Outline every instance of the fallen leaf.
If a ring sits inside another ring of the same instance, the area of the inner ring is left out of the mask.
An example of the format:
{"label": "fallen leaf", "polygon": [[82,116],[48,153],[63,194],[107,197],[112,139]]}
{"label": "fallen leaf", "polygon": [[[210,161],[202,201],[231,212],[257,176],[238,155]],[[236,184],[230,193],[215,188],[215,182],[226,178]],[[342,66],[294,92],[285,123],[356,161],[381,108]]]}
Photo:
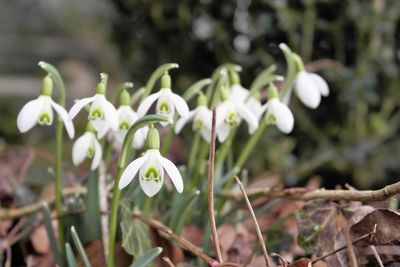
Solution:
{"label": "fallen leaf", "polygon": [[32,245],[36,252],[40,254],[44,254],[48,252],[50,248],[49,240],[48,239],[47,232],[43,224],[35,229],[33,231],[30,237],[32,244]]}

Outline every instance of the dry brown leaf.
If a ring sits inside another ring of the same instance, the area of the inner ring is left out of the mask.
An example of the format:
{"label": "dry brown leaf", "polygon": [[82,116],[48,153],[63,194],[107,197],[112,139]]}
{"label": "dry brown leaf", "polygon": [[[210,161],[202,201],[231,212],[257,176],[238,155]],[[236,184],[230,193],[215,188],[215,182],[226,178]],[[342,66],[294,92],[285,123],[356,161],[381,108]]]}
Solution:
{"label": "dry brown leaf", "polygon": [[43,224],[40,226],[34,229],[30,237],[31,242],[33,247],[37,253],[42,254],[49,252],[50,248],[50,244],[48,239],[47,232]]}
{"label": "dry brown leaf", "polygon": [[200,247],[202,244],[204,236],[204,231],[198,227],[194,225],[187,225],[183,227],[182,231],[182,235],[185,239],[189,241],[195,245]]}

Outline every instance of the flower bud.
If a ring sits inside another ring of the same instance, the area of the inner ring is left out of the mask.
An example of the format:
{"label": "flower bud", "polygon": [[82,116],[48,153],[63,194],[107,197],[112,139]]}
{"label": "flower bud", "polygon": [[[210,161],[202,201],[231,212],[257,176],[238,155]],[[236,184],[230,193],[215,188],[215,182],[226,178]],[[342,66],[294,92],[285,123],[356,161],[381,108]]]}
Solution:
{"label": "flower bud", "polygon": [[169,74],[168,73],[167,71],[162,77],[161,80],[161,88],[171,88],[171,78]]}
{"label": "flower bud", "polygon": [[158,130],[152,125],[149,128],[147,135],[146,144],[147,149],[157,149],[157,151],[160,147],[160,138]]}
{"label": "flower bud", "polygon": [[42,95],[46,96],[50,96],[52,95],[53,83],[52,78],[48,75],[44,77],[42,81],[41,94]]}
{"label": "flower bud", "polygon": [[126,105],[130,106],[130,95],[128,91],[127,90],[123,90],[120,95],[120,105]]}

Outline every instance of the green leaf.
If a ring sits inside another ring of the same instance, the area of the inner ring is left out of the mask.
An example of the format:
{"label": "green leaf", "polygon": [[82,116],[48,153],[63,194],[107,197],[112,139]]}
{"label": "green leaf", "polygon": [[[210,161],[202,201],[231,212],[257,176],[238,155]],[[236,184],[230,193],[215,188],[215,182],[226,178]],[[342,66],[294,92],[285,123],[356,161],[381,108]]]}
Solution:
{"label": "green leaf", "polygon": [[91,265],[85,252],[81,242],[78,235],[73,225],[71,228],[71,232],[72,238],[74,242],[75,246],[77,249],[81,257],[85,267],[91,267]]}
{"label": "green leaf", "polygon": [[151,262],[159,255],[160,255],[162,251],[163,251],[161,247],[157,247],[148,251],[141,257],[133,263],[130,267],[145,267]]}
{"label": "green leaf", "polygon": [[58,243],[55,237],[54,231],[52,226],[52,222],[49,208],[47,203],[43,203],[42,209],[44,218],[44,222],[51,248],[54,262],[58,265],[61,266],[61,255],[58,247]]}
{"label": "green leaf", "polygon": [[120,205],[121,209],[122,218],[120,223],[122,234],[122,246],[126,252],[136,258],[140,257],[146,253],[151,247],[150,236],[148,226],[133,217],[133,205],[127,201],[122,201]]}
{"label": "green leaf", "polygon": [[196,199],[199,196],[200,192],[199,190],[194,190],[196,191],[184,194],[177,195],[176,193],[177,198],[176,200],[171,208],[172,212],[170,220],[169,226],[173,232],[179,235],[182,229],[187,216],[189,214]]}
{"label": "green leaf", "polygon": [[66,254],[68,265],[70,267],[76,267],[78,266],[76,261],[75,256],[69,243],[68,242],[65,244]]}
{"label": "green leaf", "polygon": [[86,205],[85,219],[87,223],[87,229],[89,240],[101,239],[100,213],[99,196],[99,184],[98,170],[93,170],[90,174],[88,178],[87,188]]}
{"label": "green leaf", "polygon": [[198,81],[189,87],[185,92],[182,97],[184,99],[187,101],[191,100],[196,94],[200,92],[203,88],[204,87],[210,84],[212,80],[208,78],[207,79],[203,79]]}

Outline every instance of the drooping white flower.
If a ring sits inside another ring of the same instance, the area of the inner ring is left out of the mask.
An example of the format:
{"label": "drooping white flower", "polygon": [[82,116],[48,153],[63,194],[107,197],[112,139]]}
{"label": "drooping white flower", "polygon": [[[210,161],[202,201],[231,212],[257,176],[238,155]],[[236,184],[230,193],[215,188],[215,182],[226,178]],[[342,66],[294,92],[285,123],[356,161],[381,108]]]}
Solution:
{"label": "drooping white flower", "polygon": [[267,121],[271,124],[275,124],[280,131],[287,134],[291,132],[293,130],[294,124],[294,118],[292,113],[288,107],[284,104],[277,98],[273,98],[268,101],[266,105],[267,107],[267,112],[266,117]]}
{"label": "drooping white flower", "polygon": [[72,157],[74,165],[78,165],[82,163],[86,158],[92,159],[91,170],[95,170],[99,166],[102,156],[102,149],[95,135],[92,131],[86,131],[82,136],[77,139],[73,146],[72,151]]}
{"label": "drooping white flower", "polygon": [[178,134],[182,129],[185,124],[191,121],[193,121],[193,125],[192,127],[194,131],[200,131],[200,133],[204,140],[210,143],[211,139],[211,133],[212,113],[206,106],[200,105],[189,113],[186,117],[181,117],[177,122],[175,126],[175,133]]}
{"label": "drooping white flower", "polygon": [[147,196],[152,197],[160,191],[164,181],[164,171],[166,172],[179,193],[183,192],[183,182],[182,177],[177,168],[171,161],[166,158],[162,157],[159,151],[159,136],[158,132],[154,127],[150,127],[147,136],[147,150],[142,157],[140,157],[129,164],[122,174],[118,185],[120,189],[126,187],[134,178],[139,171],[139,182],[144,192]]}
{"label": "drooping white flower", "polygon": [[329,88],[326,82],[322,77],[318,75],[313,73],[309,73],[303,70],[298,73],[296,78],[295,85],[295,89],[298,96],[302,103],[308,107],[314,109],[318,107],[321,101],[321,96],[329,96]]}
{"label": "drooping white flower", "polygon": [[[138,118],[138,116],[134,110],[128,105],[122,105],[117,109],[119,124],[118,129],[114,133],[116,139],[121,145],[129,128],[135,123]],[[133,142],[133,146],[135,149],[139,149],[143,147],[147,135],[148,127],[143,127],[136,131],[134,135]]]}
{"label": "drooping white flower", "polygon": [[[161,85],[162,87],[159,92],[152,94],[145,98],[138,108],[138,116],[141,117],[145,115],[148,111],[154,102],[157,100],[156,109],[156,114],[163,115],[167,117],[172,121],[174,118],[175,113],[175,109],[181,117],[185,117],[188,115],[189,111],[188,105],[182,97],[172,92],[170,88],[171,81],[169,75],[165,74],[162,78]],[[161,125],[165,126],[169,124],[168,122],[162,122]]]}
{"label": "drooping white flower", "polygon": [[107,100],[105,96],[105,83],[103,78],[105,74],[103,74],[102,78],[102,82],[97,86],[96,93],[93,97],[85,98],[78,101],[73,105],[69,113],[69,116],[71,120],[75,117],[84,106],[91,104],[88,118],[97,132],[98,138],[102,138],[107,133],[109,129],[116,130],[118,129],[118,115],[116,110],[112,103]]}
{"label": "drooping white flower", "polygon": [[50,77],[46,76],[43,80],[42,89],[41,95],[36,99],[32,100],[25,104],[19,113],[17,119],[17,126],[20,132],[22,133],[26,132],[32,128],[38,123],[41,125],[51,125],[53,121],[53,108],[61,118],[64,124],[67,131],[68,135],[71,139],[73,138],[75,133],[74,126],[71,120],[69,119],[68,114],[63,107],[58,104],[51,99],[52,89],[52,81]]}
{"label": "drooping white flower", "polygon": [[224,142],[228,136],[232,128],[237,127],[243,118],[248,124],[249,128],[249,133],[252,134],[258,127],[258,121],[253,113],[246,107],[242,101],[233,98],[229,98],[217,106],[216,115],[217,113],[216,124],[216,131],[219,142]]}
{"label": "drooping white flower", "polygon": [[253,113],[257,120],[258,122],[265,110],[263,106],[259,100],[254,96],[249,96],[250,92],[250,91],[244,88],[239,84],[236,84],[231,87],[230,96],[230,98],[236,99],[241,101],[244,102],[245,106]]}

